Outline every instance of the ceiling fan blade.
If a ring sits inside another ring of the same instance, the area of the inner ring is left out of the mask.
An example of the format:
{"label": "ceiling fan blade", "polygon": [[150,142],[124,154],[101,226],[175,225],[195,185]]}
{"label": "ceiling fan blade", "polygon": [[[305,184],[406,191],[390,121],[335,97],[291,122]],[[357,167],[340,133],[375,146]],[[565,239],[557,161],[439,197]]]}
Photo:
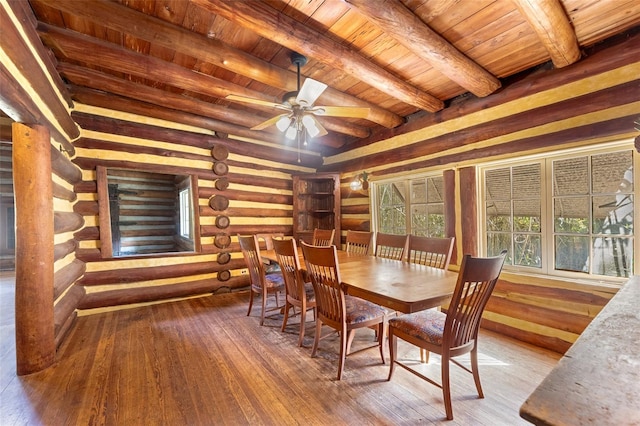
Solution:
{"label": "ceiling fan blade", "polygon": [[304,82],[296,98],[297,103],[302,106],[311,106],[318,98],[324,91],[327,87],[327,85],[323,83],[317,81],[310,78],[307,78]]}
{"label": "ceiling fan blade", "polygon": [[271,118],[257,125],[252,127],[251,130],[262,130],[270,126],[275,124],[283,117],[290,115],[285,113],[286,114],[281,114]]}
{"label": "ceiling fan blade", "polygon": [[341,117],[356,118],[367,118],[370,112],[370,108],[364,107],[352,107],[346,106],[342,107],[334,106],[317,106],[308,110],[316,115],[321,116]]}
{"label": "ceiling fan blade", "polygon": [[280,109],[289,109],[289,108],[281,104],[273,102],[261,100],[260,99],[250,98],[242,96],[230,94],[225,97],[227,99],[233,101],[247,103],[277,108]]}

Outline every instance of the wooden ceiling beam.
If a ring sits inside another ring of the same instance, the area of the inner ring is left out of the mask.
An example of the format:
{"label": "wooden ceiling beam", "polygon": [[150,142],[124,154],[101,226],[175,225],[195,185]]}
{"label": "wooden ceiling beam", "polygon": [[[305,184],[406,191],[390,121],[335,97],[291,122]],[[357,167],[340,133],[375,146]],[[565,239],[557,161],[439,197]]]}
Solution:
{"label": "wooden ceiling beam", "polygon": [[[158,117],[153,105],[171,105],[161,110],[181,111],[188,114],[193,114],[196,110],[198,116],[207,118],[206,122],[200,121],[208,129],[228,134],[270,142],[281,146],[285,140],[282,134],[252,131],[247,126],[233,124],[234,121],[242,121],[243,110],[226,114],[225,119],[220,119],[216,106],[195,99],[149,87],[143,88],[138,84],[96,71],[65,63],[59,63],[58,67],[60,74],[74,83],[70,88],[76,101],[100,107],[143,115],[147,115],[172,121],[171,116]],[[336,148],[341,147],[346,142],[341,138],[327,135],[321,143]],[[147,104],[145,108],[138,106],[134,112],[121,99]],[[99,91],[113,96],[97,97],[95,91]],[[96,98],[100,101],[99,105],[92,103]],[[191,125],[198,125],[194,123],[187,123]]]}
{"label": "wooden ceiling beam", "polygon": [[575,32],[560,1],[558,0],[513,0],[518,9],[537,35],[549,53],[554,65],[558,68],[561,68],[577,62],[581,56],[580,49]]}
{"label": "wooden ceiling beam", "polygon": [[[114,2],[102,0],[89,2],[72,0],[32,0],[33,3],[40,3],[54,9],[91,21],[97,25],[126,34],[187,55],[265,84],[286,91],[297,91],[297,73],[273,65],[215,39],[203,36]],[[403,123],[403,118],[389,111],[370,103],[328,87],[319,99],[327,105],[344,106],[354,106],[370,108],[370,112],[366,119],[388,128],[393,128]]]}
{"label": "wooden ceiling beam", "polygon": [[334,68],[338,69],[391,96],[406,103],[431,112],[440,110],[445,106],[442,101],[410,84],[376,65],[357,52],[310,28],[305,24],[281,13],[266,3],[258,2],[230,2],[222,0],[192,0],[192,2],[211,12],[288,48],[313,58]]}
{"label": "wooden ceiling beam", "polygon": [[[223,98],[228,94],[232,93],[273,102],[271,98],[260,93],[221,79],[197,72],[157,58],[135,52],[114,44],[92,38],[76,32],[40,23],[38,29],[42,39],[46,44],[56,51],[59,57],[96,67],[160,82],[169,81],[171,86],[192,92],[214,97]],[[233,122],[250,128],[283,111],[272,108],[256,106],[252,108],[267,111],[272,115],[253,115],[221,105],[211,104],[211,108],[207,108],[214,118]],[[367,128],[345,123],[341,120],[321,118],[323,124],[328,130],[360,138],[367,137],[369,133]],[[327,138],[328,145],[336,147],[335,143],[345,142],[339,138]],[[140,83],[139,90],[144,92],[147,88]],[[108,89],[92,86],[88,86],[103,90]],[[319,139],[320,143],[324,143],[325,139]],[[80,72],[75,78],[81,78]]]}
{"label": "wooden ceiling beam", "polygon": [[448,78],[467,90],[480,97],[484,97],[494,92],[501,87],[500,81],[494,76],[462,53],[437,33],[430,28],[398,0],[346,0],[358,11],[402,45],[419,56]]}

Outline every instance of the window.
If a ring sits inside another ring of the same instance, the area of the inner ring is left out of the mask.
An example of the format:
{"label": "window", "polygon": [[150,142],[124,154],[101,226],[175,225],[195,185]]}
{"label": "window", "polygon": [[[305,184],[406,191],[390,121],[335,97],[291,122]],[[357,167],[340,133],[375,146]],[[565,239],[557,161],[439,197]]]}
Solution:
{"label": "window", "polygon": [[179,230],[180,236],[187,238],[191,238],[191,218],[190,187],[187,187],[180,190],[179,195],[179,209],[180,213],[179,218]]}
{"label": "window", "polygon": [[498,254],[503,248],[509,250],[506,266],[516,270],[530,270],[552,275],[582,277],[586,276],[626,278],[633,274],[634,254],[634,171],[635,154],[633,149],[624,149],[619,145],[611,148],[536,158],[508,165],[488,166],[481,170],[483,217],[484,252],[488,255]]}
{"label": "window", "polygon": [[[424,177],[412,176],[403,179],[380,183],[372,183],[372,189],[376,203],[374,210],[375,223],[374,229],[378,232],[401,235],[410,234],[423,236],[444,237],[444,217],[443,180],[442,176],[428,176]],[[407,212],[411,213],[407,220]]]}

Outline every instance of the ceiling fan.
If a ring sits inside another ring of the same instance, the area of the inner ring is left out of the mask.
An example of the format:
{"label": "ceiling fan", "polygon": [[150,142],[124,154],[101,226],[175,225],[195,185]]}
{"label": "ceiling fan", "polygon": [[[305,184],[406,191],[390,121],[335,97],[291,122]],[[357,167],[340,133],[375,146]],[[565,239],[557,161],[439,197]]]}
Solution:
{"label": "ceiling fan", "polygon": [[288,139],[293,140],[297,138],[300,143],[300,135],[304,133],[304,141],[306,145],[306,136],[314,137],[326,135],[328,132],[314,116],[324,116],[358,118],[366,118],[370,112],[370,108],[360,107],[314,106],[315,102],[328,86],[310,78],[306,78],[301,88],[300,83],[300,68],[307,63],[307,57],[294,52],[291,55],[291,63],[297,66],[297,91],[287,92],[283,97],[282,103],[269,102],[258,99],[235,95],[227,95],[226,99],[233,101],[242,102],[272,107],[286,111],[263,122],[251,128],[251,130],[262,130],[274,124]]}

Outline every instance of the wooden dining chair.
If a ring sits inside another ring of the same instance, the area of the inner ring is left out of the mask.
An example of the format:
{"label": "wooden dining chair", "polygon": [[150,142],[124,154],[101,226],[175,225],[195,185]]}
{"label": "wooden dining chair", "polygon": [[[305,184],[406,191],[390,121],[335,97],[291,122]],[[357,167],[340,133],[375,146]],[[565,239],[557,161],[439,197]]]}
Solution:
{"label": "wooden dining chair", "polygon": [[382,233],[378,232],[376,235],[376,239],[375,256],[383,258],[398,260],[404,260],[404,256],[409,236],[407,235],[398,235]]}
{"label": "wooden dining chair", "polygon": [[261,306],[260,325],[263,325],[266,311],[266,306],[267,298],[270,294],[275,296],[276,307],[269,310],[281,309],[278,302],[278,293],[285,290],[284,278],[280,272],[276,272],[267,274],[265,271],[265,265],[261,257],[258,240],[256,235],[250,235],[246,236],[238,235],[241,250],[250,276],[251,286],[249,306],[247,316],[251,313],[255,294],[261,295]]}
{"label": "wooden dining chair", "polygon": [[[273,241],[274,238],[284,238],[284,233],[259,233],[255,235],[258,239],[258,242],[264,241],[264,245],[266,250],[274,250]],[[263,258],[263,262],[265,263],[266,267],[265,271],[267,274],[272,273],[279,272],[280,268],[279,263]]]}
{"label": "wooden dining chair", "polygon": [[440,238],[409,235],[409,239],[408,262],[430,266],[442,269],[447,269],[449,265],[453,248],[455,238]]}
{"label": "wooden dining chair", "polygon": [[345,251],[349,253],[366,255],[370,253],[369,252],[373,234],[372,232],[362,231],[356,231],[348,230],[346,237],[346,246]]}
{"label": "wooden dining chair", "polygon": [[315,228],[313,233],[313,237],[312,244],[316,246],[329,246],[334,244],[335,229],[326,230],[324,229]]}
{"label": "wooden dining chair", "polygon": [[[395,364],[399,365],[417,376],[442,389],[447,420],[453,419],[449,374],[449,360],[473,375],[479,397],[484,398],[479,376],[477,354],[478,332],[483,311],[498,280],[506,254],[505,249],[498,257],[478,258],[466,254],[463,258],[454,292],[446,313],[435,310],[428,310],[403,315],[389,320],[389,343],[391,363],[388,381],[392,377]],[[441,355],[441,379],[440,383],[424,375],[402,362],[398,361],[397,340],[399,338],[423,349]],[[471,370],[453,358],[471,352]]]}
{"label": "wooden dining chair", "polygon": [[[408,248],[408,262],[420,264],[446,270],[449,265],[454,243],[454,238],[441,238],[409,235]],[[425,363],[428,362],[428,352],[421,349],[420,354],[421,362]]]}
{"label": "wooden dining chair", "polygon": [[298,256],[298,250],[297,245],[294,239],[286,239],[280,240],[274,239],[273,244],[277,259],[285,281],[286,297],[282,327],[284,333],[289,317],[289,311],[293,310],[295,316],[295,308],[300,308],[300,321],[298,346],[302,346],[305,331],[306,317],[307,310],[313,310],[315,319],[315,310],[316,306],[315,295],[311,282],[305,282],[302,273]]}
{"label": "wooden dining chair", "polygon": [[[384,308],[371,302],[355,297],[346,295],[341,281],[336,249],[335,245],[327,247],[311,246],[303,242],[301,243],[307,274],[311,279],[316,297],[316,327],[313,347],[311,356],[315,358],[319,341],[326,336],[321,336],[322,326],[326,325],[339,332],[340,336],[340,350],[337,380],[341,380],[346,356],[377,347],[378,346],[383,364],[385,363],[383,343],[385,339],[386,319],[386,312]],[[349,351],[357,329],[370,327],[377,324],[377,344],[361,348],[354,352]]]}

